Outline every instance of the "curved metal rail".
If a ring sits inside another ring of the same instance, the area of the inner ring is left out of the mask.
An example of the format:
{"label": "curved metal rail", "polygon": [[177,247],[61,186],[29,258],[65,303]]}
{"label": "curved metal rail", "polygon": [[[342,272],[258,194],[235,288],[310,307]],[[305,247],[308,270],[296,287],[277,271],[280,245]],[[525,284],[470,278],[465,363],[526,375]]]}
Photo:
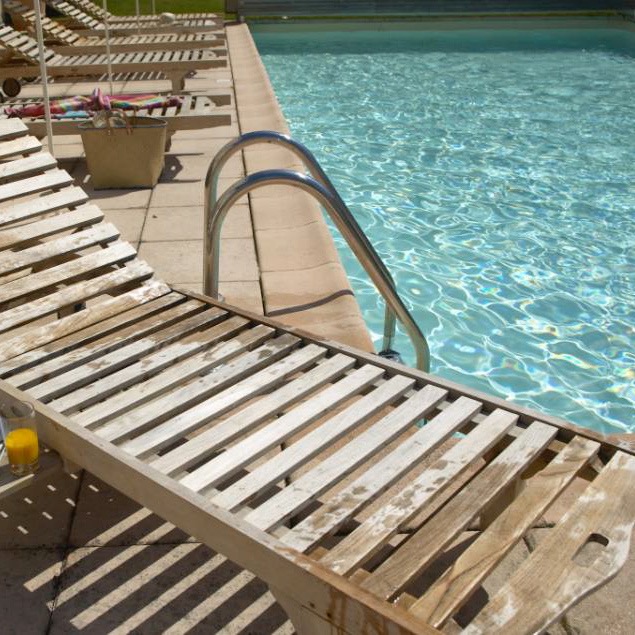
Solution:
{"label": "curved metal rail", "polygon": [[[418,368],[429,372],[430,355],[426,339],[398,294],[392,276],[311,152],[303,145],[280,133],[268,131],[246,133],[230,142],[220,150],[209,166],[205,183],[205,216],[204,293],[218,298],[218,277],[220,253],[220,234],[223,221],[228,211],[238,199],[254,189],[269,184],[283,184],[297,187],[314,196],[327,211],[386,302],[382,355],[391,357],[396,317],[403,324],[415,349]],[[230,187],[221,198],[217,199],[218,181],[222,168],[232,155],[247,146],[263,142],[281,145],[289,149],[302,159],[312,176],[289,170],[268,170],[249,175]]]}

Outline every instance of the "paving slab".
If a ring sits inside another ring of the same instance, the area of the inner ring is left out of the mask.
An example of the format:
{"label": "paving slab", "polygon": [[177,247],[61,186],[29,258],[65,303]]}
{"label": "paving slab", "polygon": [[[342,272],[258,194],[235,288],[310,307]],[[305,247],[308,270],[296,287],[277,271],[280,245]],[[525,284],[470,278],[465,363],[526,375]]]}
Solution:
{"label": "paving slab", "polygon": [[[63,550],[39,548],[41,549],[26,549],[0,550],[0,631],[4,635],[41,635],[48,632],[56,589],[57,576],[61,573],[63,558]],[[38,578],[42,571],[49,571],[52,575],[46,577],[46,581],[40,582]]]}
{"label": "paving slab", "polygon": [[266,586],[252,575],[200,544],[191,544],[88,548],[75,549],[68,554],[48,633],[55,635],[78,631],[92,633],[128,633],[132,631],[150,633],[201,633],[232,632],[272,633],[285,624],[286,616],[269,595]]}
{"label": "paving slab", "polygon": [[61,548],[65,546],[74,514],[79,487],[78,476],[59,471],[47,478],[36,482],[13,495],[0,500],[0,561],[6,558],[2,550],[8,549]]}

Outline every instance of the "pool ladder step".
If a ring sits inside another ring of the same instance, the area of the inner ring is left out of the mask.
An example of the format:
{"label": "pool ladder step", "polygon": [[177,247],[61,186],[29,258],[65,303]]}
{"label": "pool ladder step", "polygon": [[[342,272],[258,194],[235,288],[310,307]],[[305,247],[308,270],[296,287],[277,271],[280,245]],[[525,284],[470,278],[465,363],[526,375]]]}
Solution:
{"label": "pool ladder step", "polygon": [[[228,143],[216,154],[209,167],[205,183],[205,209],[204,292],[213,297],[218,297],[220,249],[220,236],[222,224],[229,210],[237,200],[252,190],[268,185],[287,185],[298,188],[312,195],[326,210],[386,302],[382,351],[378,355],[394,361],[401,361],[401,355],[393,349],[397,318],[401,322],[409,336],[416,353],[416,366],[428,373],[430,365],[429,348],[425,337],[399,295],[392,276],[363,231],[312,153],[303,145],[286,135],[272,131],[257,131],[243,134]],[[275,169],[260,171],[246,176],[228,188],[219,199],[218,194],[218,182],[222,168],[235,153],[249,146],[263,143],[275,144],[287,148],[303,161],[310,174],[284,169]]]}

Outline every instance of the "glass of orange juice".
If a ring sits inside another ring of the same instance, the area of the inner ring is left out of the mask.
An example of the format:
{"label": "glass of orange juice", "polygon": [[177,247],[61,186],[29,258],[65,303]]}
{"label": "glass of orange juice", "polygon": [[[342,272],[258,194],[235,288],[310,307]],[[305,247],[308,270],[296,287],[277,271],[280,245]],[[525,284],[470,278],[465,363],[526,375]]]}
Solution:
{"label": "glass of orange juice", "polygon": [[11,472],[18,477],[34,473],[37,469],[39,464],[39,447],[34,408],[29,402],[14,402],[10,404],[0,404],[0,425]]}

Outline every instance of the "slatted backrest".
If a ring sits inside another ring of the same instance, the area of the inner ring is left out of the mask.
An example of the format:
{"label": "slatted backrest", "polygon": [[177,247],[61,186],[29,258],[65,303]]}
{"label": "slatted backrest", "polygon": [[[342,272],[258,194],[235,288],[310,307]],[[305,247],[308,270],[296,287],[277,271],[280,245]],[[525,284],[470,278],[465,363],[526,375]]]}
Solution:
{"label": "slatted backrest", "polygon": [[0,273],[0,366],[15,356],[54,340],[83,324],[88,326],[109,313],[114,306],[134,306],[140,298],[160,296],[168,290],[166,285],[151,280],[154,271],[139,259],[133,246],[120,240],[118,229],[104,221],[103,213],[95,206],[90,204],[84,190],[73,185],[73,180],[67,172],[58,168],[56,160],[33,138],[27,135],[27,127],[17,119],[0,120]]}
{"label": "slatted backrest", "polygon": [[99,29],[103,27],[103,22],[87,14],[83,11],[63,0],[48,0],[47,4],[48,4],[63,15],[71,19],[74,26],[86,29]]}
{"label": "slatted backrest", "polygon": [[[42,15],[41,21],[43,33],[46,40],[53,40],[65,44],[71,45],[81,38],[76,33],[69,29],[61,23]],[[25,21],[28,29],[31,33],[35,32],[36,17],[34,11],[28,8],[18,0],[4,0],[3,7],[11,16],[14,21],[17,16]]]}
{"label": "slatted backrest", "polygon": [[[20,57],[24,59],[28,62],[35,65],[39,64],[39,56],[38,43],[34,38],[23,32],[19,32],[8,25],[0,29],[0,45],[14,57]],[[56,56],[55,52],[44,46],[44,53],[45,61],[49,61]]]}
{"label": "slatted backrest", "polygon": [[90,15],[102,20],[106,17],[111,18],[116,17],[111,13],[105,10],[101,7],[95,3],[94,3],[89,0],[68,0],[69,4],[70,4]]}

